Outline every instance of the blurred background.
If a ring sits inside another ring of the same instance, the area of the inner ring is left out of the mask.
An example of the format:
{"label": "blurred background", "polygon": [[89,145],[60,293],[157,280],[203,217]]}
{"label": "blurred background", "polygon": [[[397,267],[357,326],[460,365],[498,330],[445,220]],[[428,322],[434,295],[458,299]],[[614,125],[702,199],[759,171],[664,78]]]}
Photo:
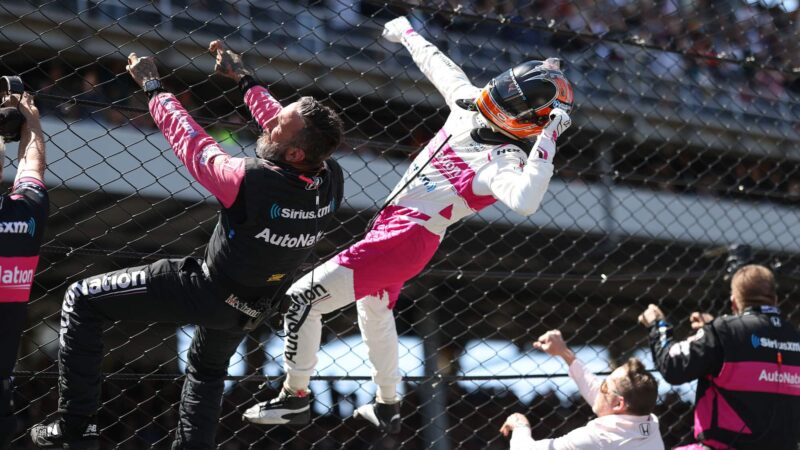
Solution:
{"label": "blurred background", "polygon": [[[389,437],[350,417],[353,407],[370,401],[374,392],[353,309],[335,313],[326,319],[311,425],[300,428],[246,426],[239,418],[246,405],[273,397],[281,382],[281,339],[266,325],[249,335],[232,361],[218,438],[221,449],[504,449],[509,445],[497,432],[508,414],[521,411],[531,419],[534,438],[556,437],[584,424],[592,415],[561,362],[531,349],[530,343],[543,332],[558,327],[591,370],[603,374],[631,355],[653,367],[644,332],[635,319],[650,302],[660,304],[683,338],[691,310],[728,313],[727,270],[746,259],[773,267],[778,277],[782,309],[796,325],[800,319],[797,299],[800,276],[800,26],[797,0],[486,0],[376,1],[4,0],[0,5],[0,73],[21,75],[42,112],[48,152],[51,211],[16,372],[19,431],[13,449],[32,448],[22,432],[56,411],[57,335],[61,298],[68,285],[87,276],[171,256],[202,255],[220,205],[186,173],[150,119],[145,98],[123,70],[128,53],[156,56],[165,85],[231,154],[253,156],[257,130],[234,83],[213,74],[213,59],[205,50],[212,39],[225,39],[283,104],[309,94],[338,110],[346,125],[346,142],[334,156],[347,171],[346,200],[309,265],[342,250],[357,239],[416,153],[443,124],[449,110],[402,46],[380,39],[382,24],[407,13],[416,29],[462,66],[477,87],[498,73],[528,59],[563,58],[577,97],[572,126],[560,139],[555,174],[540,210],[528,219],[495,205],[452,228],[428,269],[407,284],[395,311],[400,335],[404,425],[401,434]],[[159,324],[108,323],[102,408],[99,417],[104,449],[168,449],[175,426],[185,355],[193,328]],[[671,387],[661,381],[658,413],[666,446],[690,442],[693,385]],[[5,186],[13,179],[15,161],[6,159]]]}

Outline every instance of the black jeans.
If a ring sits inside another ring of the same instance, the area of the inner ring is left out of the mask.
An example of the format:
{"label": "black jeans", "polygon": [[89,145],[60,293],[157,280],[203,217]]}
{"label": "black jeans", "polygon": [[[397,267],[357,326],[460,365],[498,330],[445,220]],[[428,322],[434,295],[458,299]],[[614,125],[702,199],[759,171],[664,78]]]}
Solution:
{"label": "black jeans", "polygon": [[134,267],[88,278],[73,284],[67,290],[62,307],[59,360],[59,410],[65,417],[94,416],[99,405],[103,348],[101,340],[103,322],[121,320],[198,325],[190,349],[179,411],[179,423],[172,449],[212,449],[221,407],[224,383],[230,359],[245,334],[241,327],[248,317],[223,302],[231,294],[203,274],[199,259],[186,258],[181,260],[160,260],[150,265]]}

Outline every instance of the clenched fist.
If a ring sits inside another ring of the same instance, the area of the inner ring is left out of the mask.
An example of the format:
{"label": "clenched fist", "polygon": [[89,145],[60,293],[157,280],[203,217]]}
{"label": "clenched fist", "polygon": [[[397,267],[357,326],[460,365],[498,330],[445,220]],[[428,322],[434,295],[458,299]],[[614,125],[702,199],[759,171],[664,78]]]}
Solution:
{"label": "clenched fist", "polygon": [[252,76],[252,72],[245,68],[242,59],[240,55],[230,50],[225,48],[223,40],[215,40],[210,43],[209,48],[209,52],[215,56],[216,61],[215,68],[215,72],[219,74],[232,79],[238,81],[244,76],[248,75]]}
{"label": "clenched fist", "polygon": [[500,430],[504,437],[508,437],[512,433],[515,428],[520,427],[530,427],[529,422],[525,416],[519,413],[515,413],[510,415],[502,426]]}
{"label": "clenched fist", "polygon": [[647,327],[651,326],[654,323],[665,318],[665,316],[661,309],[657,306],[651,303],[646,310],[639,316],[638,321],[643,325]]}
{"label": "clenched fist", "polygon": [[126,69],[130,74],[135,82],[140,86],[144,86],[144,83],[150,80],[158,79],[159,77],[155,60],[151,57],[143,57],[139,58],[133,51],[128,57],[128,63]]}

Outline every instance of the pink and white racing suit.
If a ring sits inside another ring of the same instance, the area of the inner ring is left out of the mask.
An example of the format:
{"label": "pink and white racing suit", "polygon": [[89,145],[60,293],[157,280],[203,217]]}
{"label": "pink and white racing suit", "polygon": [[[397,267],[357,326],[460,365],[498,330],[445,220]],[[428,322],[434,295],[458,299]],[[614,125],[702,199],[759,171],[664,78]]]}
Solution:
{"label": "pink and white racing suit", "polygon": [[[513,145],[485,145],[472,139],[471,130],[488,126],[480,114],[454,105],[457,99],[474,99],[481,90],[468,80],[464,72],[434,46],[416,33],[410,32],[404,36],[403,42],[422,71],[444,96],[451,112],[445,124],[412,163],[390,197],[413,177],[409,183],[377,218],[364,238],[298,280],[287,292],[293,300],[284,320],[285,338],[284,367],[287,372],[287,384],[291,390],[305,390],[315,369],[321,337],[321,316],[357,302],[359,326],[373,366],[373,380],[378,386],[378,399],[387,402],[395,401],[397,384],[401,380],[398,368],[398,341],[392,309],[405,282],[419,273],[431,259],[449,226],[499,200],[520,215],[531,215],[538,209],[553,172],[552,157],[555,152],[554,136],[540,136],[529,159],[524,151]],[[540,147],[547,159],[540,158],[536,146]],[[449,135],[447,143],[436,152]]]}

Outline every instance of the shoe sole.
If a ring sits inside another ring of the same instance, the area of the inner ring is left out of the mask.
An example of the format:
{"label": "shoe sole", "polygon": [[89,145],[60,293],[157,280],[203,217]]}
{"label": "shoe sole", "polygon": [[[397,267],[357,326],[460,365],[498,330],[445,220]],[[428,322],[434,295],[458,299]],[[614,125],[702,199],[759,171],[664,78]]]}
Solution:
{"label": "shoe sole", "polygon": [[254,424],[265,425],[306,425],[310,423],[310,414],[308,410],[300,412],[292,412],[288,410],[283,410],[286,412],[280,413],[279,417],[253,417],[251,418],[243,415],[243,419]]}
{"label": "shoe sole", "polygon": [[99,442],[83,442],[79,443],[65,444],[64,446],[64,450],[99,450]]}
{"label": "shoe sole", "polygon": [[80,443],[63,444],[62,446],[54,447],[46,447],[34,446],[38,449],[51,450],[99,450],[99,442],[78,442]]}

